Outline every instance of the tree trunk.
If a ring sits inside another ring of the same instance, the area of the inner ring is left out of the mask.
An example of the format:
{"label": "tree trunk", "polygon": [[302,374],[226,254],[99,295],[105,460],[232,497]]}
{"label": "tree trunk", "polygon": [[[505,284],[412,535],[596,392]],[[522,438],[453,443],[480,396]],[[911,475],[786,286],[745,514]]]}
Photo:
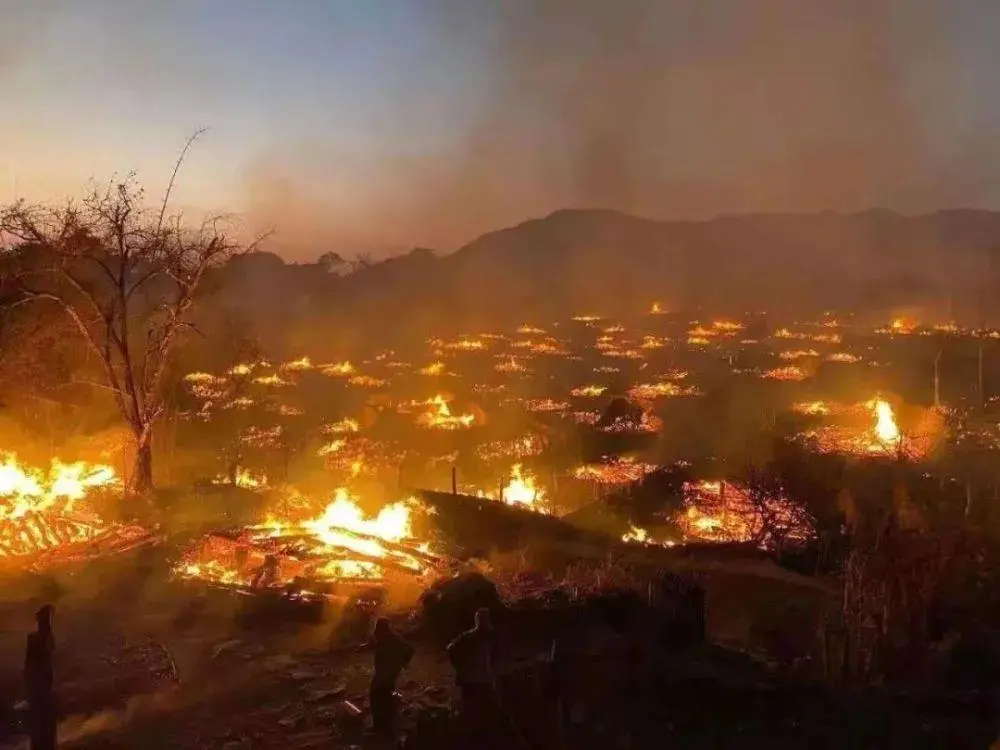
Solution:
{"label": "tree trunk", "polygon": [[153,489],[153,475],[152,430],[147,427],[140,430],[136,436],[134,464],[128,482],[127,491],[130,496],[144,496]]}

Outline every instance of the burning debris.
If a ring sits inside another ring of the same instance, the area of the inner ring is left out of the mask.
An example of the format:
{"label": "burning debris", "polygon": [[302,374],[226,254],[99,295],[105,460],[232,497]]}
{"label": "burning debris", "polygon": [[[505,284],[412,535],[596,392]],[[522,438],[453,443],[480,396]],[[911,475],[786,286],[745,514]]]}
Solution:
{"label": "burning debris", "polygon": [[105,522],[87,501],[88,494],[99,491],[120,490],[122,484],[110,466],[79,462],[68,465],[54,460],[48,472],[24,467],[13,454],[6,454],[0,467],[0,561],[14,562],[29,567],[36,567],[59,560],[66,561],[102,555],[144,542],[149,538],[149,533],[140,527]]}
{"label": "burning debris", "polygon": [[473,414],[452,415],[448,402],[443,396],[438,395],[425,402],[425,406],[433,407],[419,416],[417,422],[420,426],[432,429],[447,430],[464,429],[472,426],[476,420]]}
{"label": "burning debris", "polygon": [[547,502],[544,491],[537,487],[535,478],[530,474],[522,472],[522,464],[516,464],[511,468],[510,480],[501,492],[501,500],[508,505],[515,505],[525,507],[538,512],[547,512]]}
{"label": "burning debris", "polygon": [[412,539],[411,515],[418,504],[413,499],[385,506],[375,517],[368,517],[344,488],[336,490],[334,499],[318,517],[297,521],[271,518],[261,524],[233,531],[210,534],[186,552],[174,570],[180,578],[200,581],[244,591],[278,589],[308,597],[321,595],[329,590],[331,584],[381,582],[394,575],[420,576],[434,569],[438,558],[430,552],[429,545]]}

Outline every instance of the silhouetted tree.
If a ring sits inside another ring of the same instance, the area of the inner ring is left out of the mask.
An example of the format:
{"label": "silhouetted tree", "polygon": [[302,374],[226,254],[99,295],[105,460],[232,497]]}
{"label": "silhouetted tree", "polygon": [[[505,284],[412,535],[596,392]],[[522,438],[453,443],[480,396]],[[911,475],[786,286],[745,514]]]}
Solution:
{"label": "silhouetted tree", "polygon": [[349,267],[347,261],[339,254],[335,252],[326,252],[319,257],[317,262],[321,269],[329,274],[340,275]]}
{"label": "silhouetted tree", "polygon": [[164,410],[163,387],[166,370],[177,343],[190,324],[190,312],[206,270],[253,248],[227,237],[218,218],[208,219],[193,229],[166,214],[170,187],[158,211],[144,207],[143,192],[130,176],[103,189],[94,188],[81,203],[54,208],[19,201],[0,208],[0,249],[13,261],[14,271],[2,281],[7,305],[32,303],[49,304],[62,311],[100,364],[104,381],[95,384],[109,392],[134,438],[135,460],[127,482],[130,493],[141,494],[151,489],[153,480],[152,436],[154,427]]}

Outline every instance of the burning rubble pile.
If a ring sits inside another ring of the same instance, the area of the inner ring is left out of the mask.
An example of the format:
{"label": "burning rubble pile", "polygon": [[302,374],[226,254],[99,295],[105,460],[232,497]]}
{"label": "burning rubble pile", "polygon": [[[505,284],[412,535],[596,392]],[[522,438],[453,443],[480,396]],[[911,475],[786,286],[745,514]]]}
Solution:
{"label": "burning rubble pile", "polygon": [[[915,434],[906,435],[901,431],[891,404],[879,396],[866,402],[853,406],[845,406],[823,402],[813,402],[797,405],[796,410],[804,414],[816,416],[840,415],[847,418],[848,423],[827,425],[805,432],[803,437],[815,442],[817,449],[825,453],[842,453],[860,456],[897,456],[904,455],[909,458],[919,458],[927,454],[940,430],[940,425],[936,425],[932,409]],[[867,427],[858,428],[859,421],[868,423]]]}
{"label": "burning rubble pile", "polygon": [[384,506],[375,516],[367,516],[347,490],[340,487],[331,503],[318,516],[298,520],[271,518],[260,524],[231,531],[210,533],[189,549],[175,567],[175,574],[183,579],[195,580],[243,592],[277,590],[308,598],[322,596],[343,585],[380,583],[396,577],[418,578],[436,570],[441,558],[431,551],[429,544],[420,542],[413,536],[412,515],[419,505],[412,499]]}
{"label": "burning rubble pile", "polygon": [[82,462],[67,464],[54,459],[48,471],[26,467],[14,455],[7,453],[0,464],[0,562],[29,567],[42,567],[53,564],[91,558],[124,550],[150,539],[148,531],[135,525],[106,522],[88,502],[88,495],[101,491],[116,491],[121,489],[121,483],[112,467]]}

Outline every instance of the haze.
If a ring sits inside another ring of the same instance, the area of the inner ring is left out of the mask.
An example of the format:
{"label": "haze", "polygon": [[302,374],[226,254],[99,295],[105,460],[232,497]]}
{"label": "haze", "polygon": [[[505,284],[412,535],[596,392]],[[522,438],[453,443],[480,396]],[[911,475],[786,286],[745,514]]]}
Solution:
{"label": "haze", "polygon": [[151,193],[161,191],[186,136],[199,127],[210,128],[187,161],[175,200],[187,210],[237,212],[254,228],[277,227],[270,247],[290,259],[313,258],[324,251],[385,253],[418,245],[451,250],[481,233],[564,207],[608,207],[658,218],[703,218],[724,213],[846,211],[882,206],[909,213],[961,206],[1000,208],[999,159],[993,135],[1000,121],[1000,97],[990,77],[1000,66],[1000,5],[983,0],[674,0],[525,0],[299,1],[0,0],[1,196],[53,200],[77,193],[88,180],[136,170]]}

